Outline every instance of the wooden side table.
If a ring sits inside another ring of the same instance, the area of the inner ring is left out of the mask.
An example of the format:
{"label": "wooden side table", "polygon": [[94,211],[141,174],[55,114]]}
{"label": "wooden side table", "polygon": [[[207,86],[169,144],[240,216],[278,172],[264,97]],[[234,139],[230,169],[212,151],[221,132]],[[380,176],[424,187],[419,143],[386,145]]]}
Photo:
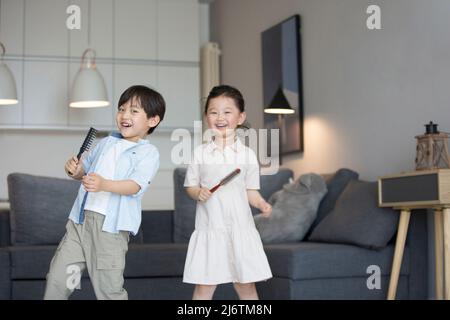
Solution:
{"label": "wooden side table", "polygon": [[395,299],[402,260],[411,211],[413,209],[434,209],[435,233],[435,272],[436,294],[436,299],[441,300],[445,297],[446,300],[450,300],[450,203],[448,207],[438,207],[422,206],[394,208],[394,209],[401,210],[394,255],[390,279],[387,299],[391,301]]}
{"label": "wooden side table", "polygon": [[387,299],[391,300],[395,299],[400,271],[411,212],[414,209],[432,209],[434,213],[435,231],[434,235],[435,239],[435,247],[436,299],[443,299],[450,300],[450,169],[437,169],[435,170],[427,170],[382,177],[378,179],[379,193],[379,206],[384,207],[392,207],[397,210],[401,210],[392,267]]}

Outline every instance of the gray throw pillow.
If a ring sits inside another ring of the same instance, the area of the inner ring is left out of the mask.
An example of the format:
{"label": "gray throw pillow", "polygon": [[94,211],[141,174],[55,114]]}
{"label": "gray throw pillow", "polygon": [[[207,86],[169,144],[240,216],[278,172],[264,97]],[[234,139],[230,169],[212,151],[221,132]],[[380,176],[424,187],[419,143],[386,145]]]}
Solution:
{"label": "gray throw pillow", "polygon": [[332,212],[325,217],[313,231],[309,239],[311,241],[351,244],[372,249],[380,249],[385,247],[394,235],[397,229],[398,219],[399,215],[395,210],[388,208],[382,208],[378,207],[377,198],[377,182],[351,181],[347,186],[337,202],[335,207]]}
{"label": "gray throw pillow", "polygon": [[272,214],[269,218],[265,218],[261,214],[254,216],[255,224],[259,232],[264,243],[274,243],[299,241],[303,239],[316,217],[318,207],[323,197],[327,191],[325,180],[322,176],[311,173],[303,175],[293,183],[287,184],[279,191],[274,194],[269,200],[272,205]]}
{"label": "gray throw pillow", "polygon": [[36,176],[27,174],[14,173],[7,176],[10,207],[12,244],[18,244],[41,245],[59,243],[65,232],[65,227],[71,209],[77,194],[80,182],[73,180]]}
{"label": "gray throw pillow", "polygon": [[332,211],[335,206],[337,200],[349,182],[353,180],[357,180],[359,175],[358,173],[349,169],[345,168],[341,168],[332,175],[326,178],[327,189],[327,193],[322,200],[319,206],[316,219],[313,223],[306,237],[309,238],[310,234],[319,223]]}
{"label": "gray throw pillow", "polygon": [[[174,242],[181,243],[185,243],[189,242],[190,237],[195,228],[195,222],[196,202],[187,195],[184,186],[184,182],[187,169],[185,168],[176,168],[173,175],[174,183],[174,232],[173,236]],[[281,189],[283,185],[287,183],[293,176],[292,170],[288,169],[281,169],[274,175],[269,175],[261,176],[260,185],[261,188],[260,193],[267,199],[276,191]],[[252,210],[256,210],[253,207]]]}
{"label": "gray throw pillow", "polygon": [[[280,169],[276,174],[272,175],[260,175],[260,185],[261,189],[259,191],[262,197],[267,200],[276,192],[282,188],[284,184],[289,183],[293,177],[293,171],[285,169]],[[251,205],[252,214],[255,215],[260,213],[260,210],[252,206]]]}

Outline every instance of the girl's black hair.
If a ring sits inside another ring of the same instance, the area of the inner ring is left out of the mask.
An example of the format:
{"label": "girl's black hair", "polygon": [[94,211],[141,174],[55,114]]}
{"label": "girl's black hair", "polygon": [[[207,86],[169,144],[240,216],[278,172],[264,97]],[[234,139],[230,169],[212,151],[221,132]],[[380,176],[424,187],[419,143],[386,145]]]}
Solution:
{"label": "girl's black hair", "polygon": [[221,85],[213,87],[208,96],[205,105],[205,109],[204,111],[206,115],[208,108],[210,100],[217,97],[224,96],[233,99],[240,112],[244,112],[245,106],[244,98],[239,90],[231,86],[225,85]]}
{"label": "girl's black hair", "polygon": [[147,133],[151,134],[159,124],[163,120],[165,112],[165,102],[162,96],[156,91],[145,86],[141,85],[136,85],[130,87],[123,92],[119,99],[118,108],[129,101],[131,99],[137,99],[141,106],[144,110],[146,114],[148,119],[152,117],[159,116],[160,122],[156,126],[149,129]]}

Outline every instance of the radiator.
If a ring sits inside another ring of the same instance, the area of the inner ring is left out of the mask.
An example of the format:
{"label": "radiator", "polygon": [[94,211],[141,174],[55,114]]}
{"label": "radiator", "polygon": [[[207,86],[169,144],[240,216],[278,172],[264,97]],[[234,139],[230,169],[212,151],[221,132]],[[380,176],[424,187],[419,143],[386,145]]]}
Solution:
{"label": "radiator", "polygon": [[219,85],[220,81],[220,76],[219,57],[221,53],[218,44],[213,42],[210,42],[202,46],[201,51],[201,90],[202,100],[205,100],[209,93],[211,89],[215,86]]}

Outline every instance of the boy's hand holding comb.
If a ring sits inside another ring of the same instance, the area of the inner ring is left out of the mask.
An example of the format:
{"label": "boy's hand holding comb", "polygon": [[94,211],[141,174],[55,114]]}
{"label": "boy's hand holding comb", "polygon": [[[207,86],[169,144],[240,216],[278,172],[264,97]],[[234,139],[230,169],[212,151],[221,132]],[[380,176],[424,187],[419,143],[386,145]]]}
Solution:
{"label": "boy's hand holding comb", "polygon": [[[91,127],[88,132],[80,149],[76,157],[72,158],[75,162],[76,163],[73,163],[70,159],[66,164],[66,168],[67,168],[68,163],[72,168],[74,164],[77,166],[75,170],[79,169],[78,166],[82,166],[80,160],[84,152],[89,151],[89,150],[95,139],[98,132],[95,128]],[[81,178],[76,175],[72,170],[69,170],[65,169],[68,174],[68,175],[73,177],[73,178],[77,179]]]}
{"label": "boy's hand holding comb", "polygon": [[84,172],[82,164],[80,160],[75,156],[74,156],[68,160],[65,165],[65,170],[68,175],[73,178],[79,180],[84,174]]}

